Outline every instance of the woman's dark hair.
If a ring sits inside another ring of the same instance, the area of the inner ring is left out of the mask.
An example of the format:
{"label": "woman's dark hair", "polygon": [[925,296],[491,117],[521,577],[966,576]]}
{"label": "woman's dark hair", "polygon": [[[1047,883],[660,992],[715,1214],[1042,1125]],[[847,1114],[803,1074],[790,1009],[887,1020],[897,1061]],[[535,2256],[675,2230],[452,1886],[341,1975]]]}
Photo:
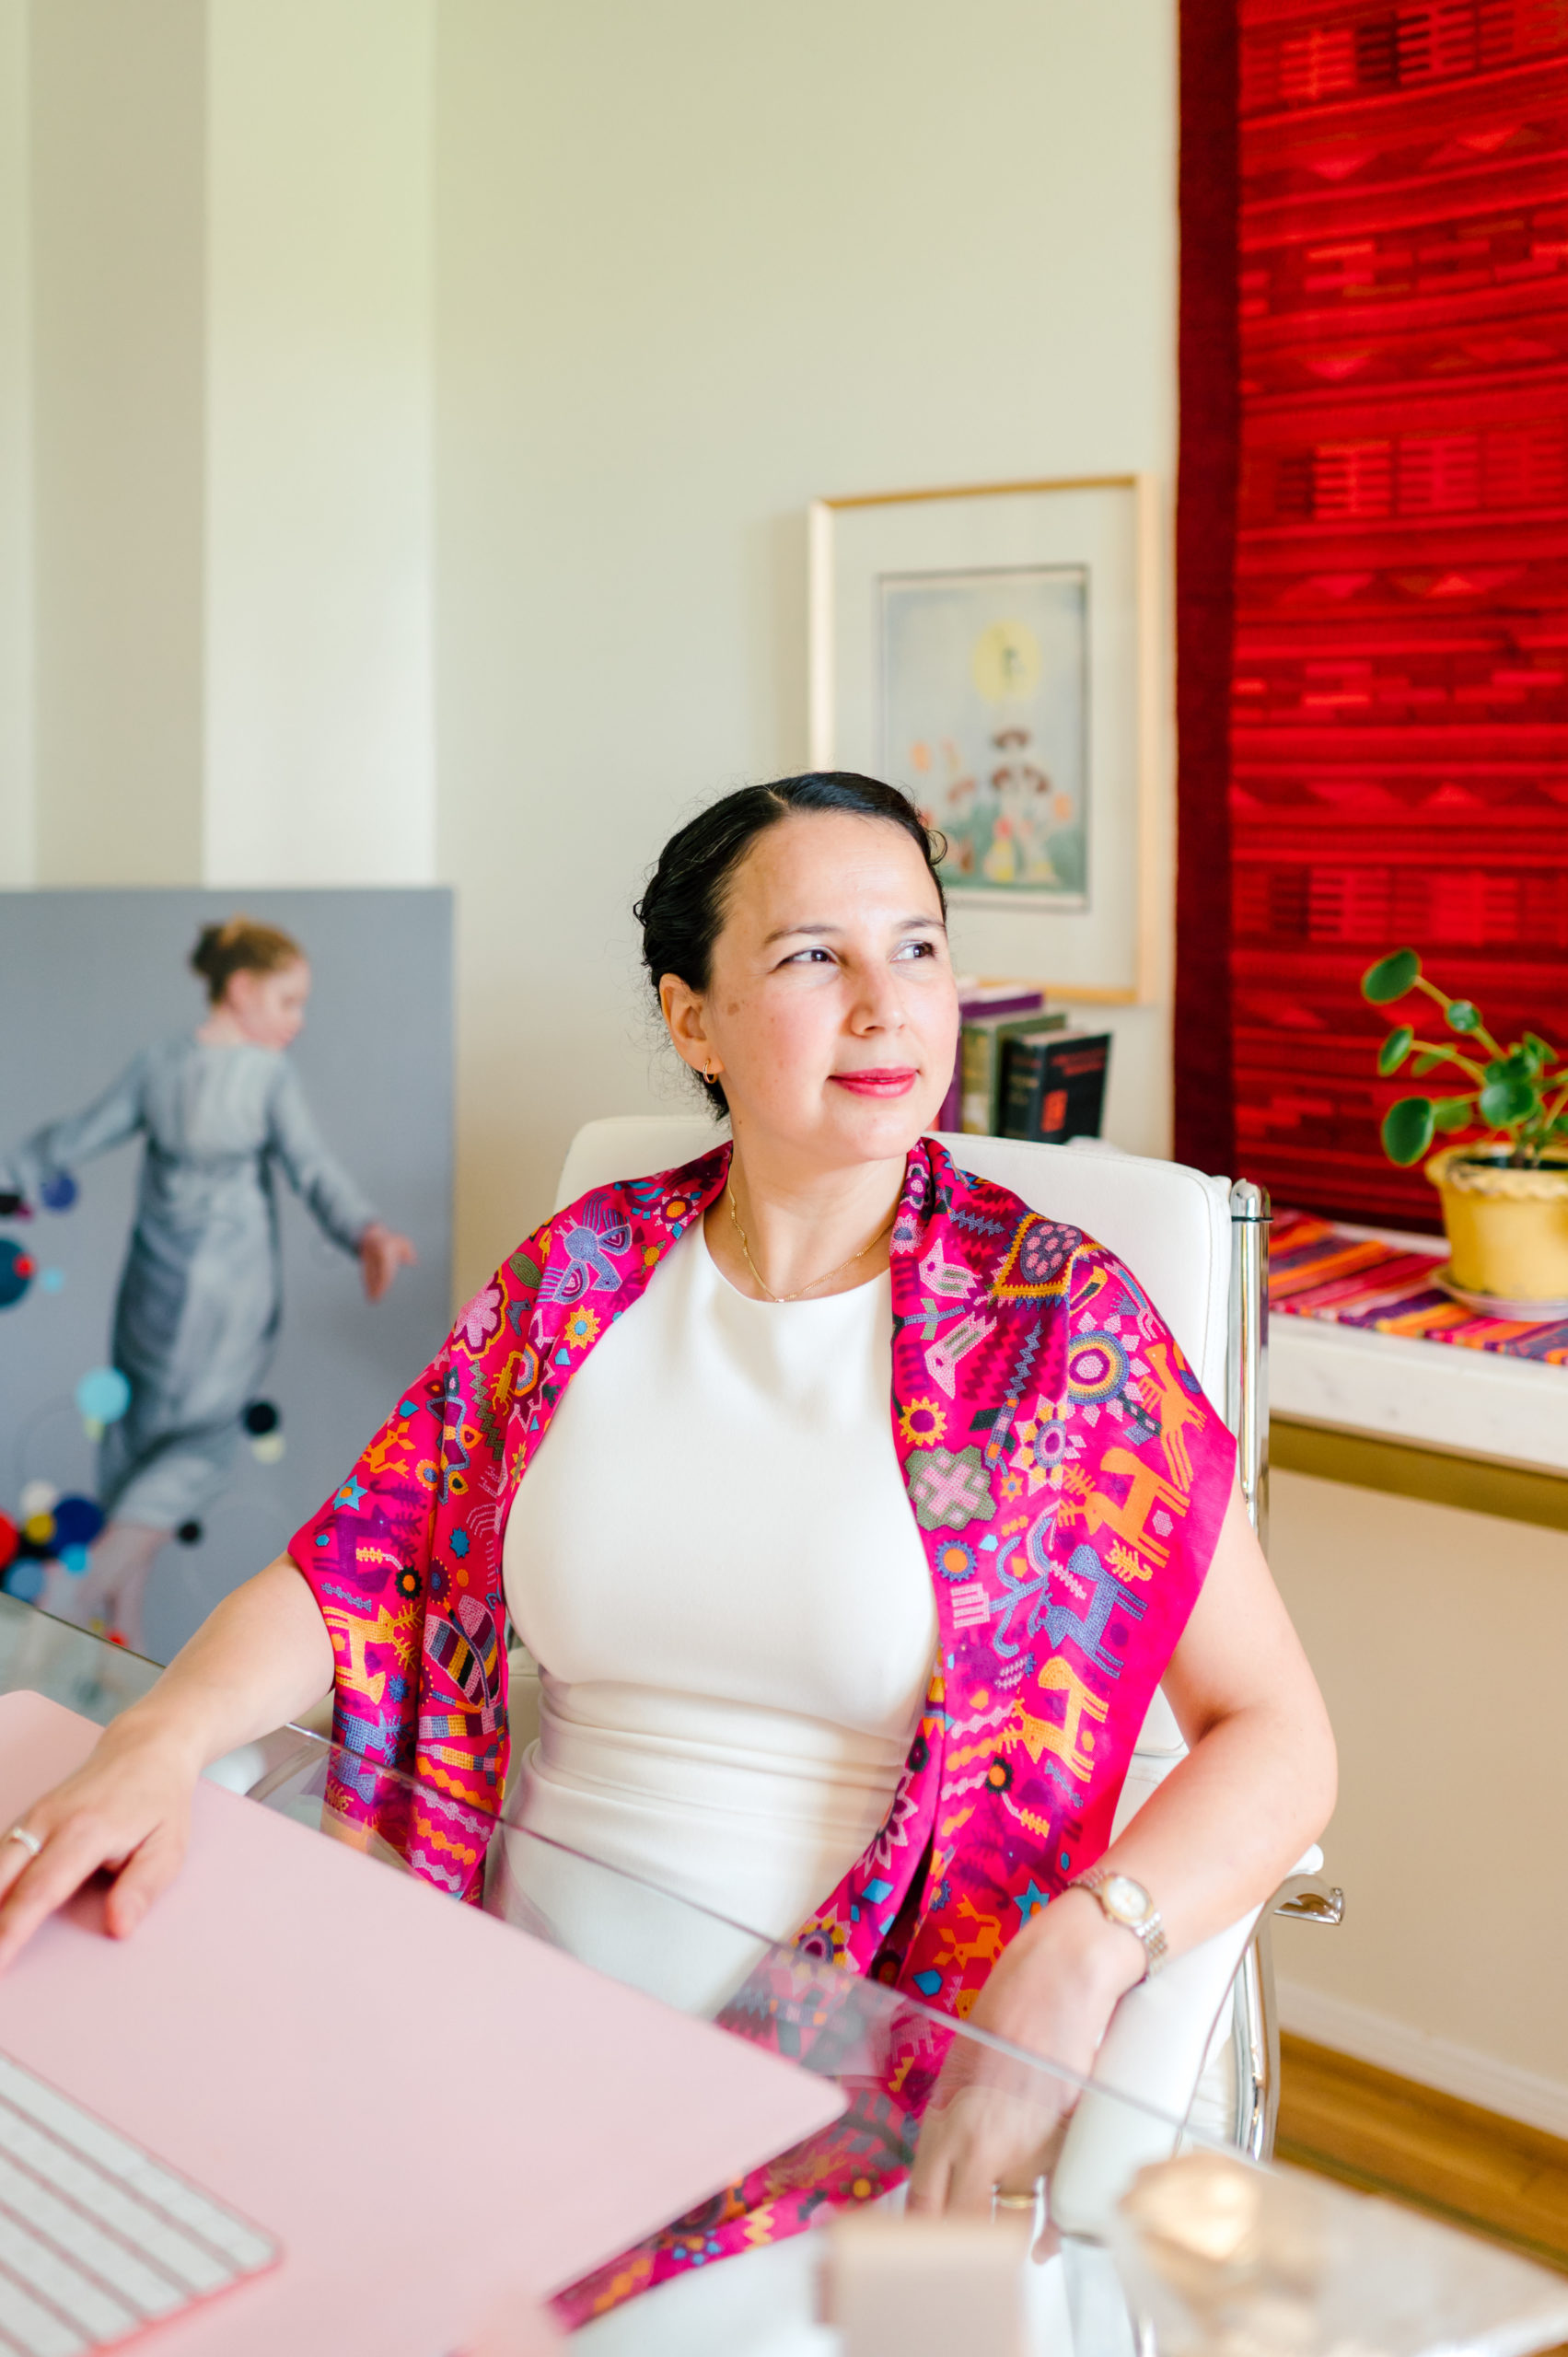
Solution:
{"label": "woman's dark hair", "polygon": [[[674,973],[696,992],[710,987],[712,950],[726,918],[729,889],[736,871],[755,841],[767,830],[796,813],[839,812],[893,824],[910,836],[932,877],[945,915],[946,899],[936,864],[947,849],[943,839],[930,830],[908,795],[894,786],[851,772],[812,772],[739,789],[709,807],[671,836],[633,912],[642,925],[644,963],[656,999],[662,976]],[[701,1080],[715,1114],[727,1109],[722,1082]]]}

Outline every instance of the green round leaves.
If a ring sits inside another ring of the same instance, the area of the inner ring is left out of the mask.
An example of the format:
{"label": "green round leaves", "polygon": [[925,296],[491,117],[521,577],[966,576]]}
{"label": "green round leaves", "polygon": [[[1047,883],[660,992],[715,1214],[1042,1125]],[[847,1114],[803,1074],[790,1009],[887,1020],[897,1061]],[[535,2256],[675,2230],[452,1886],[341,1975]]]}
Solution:
{"label": "green round leaves", "polygon": [[1431,1146],[1434,1132],[1434,1111],[1432,1100],[1421,1096],[1397,1100],[1385,1115],[1380,1131],[1385,1151],[1392,1162],[1402,1167],[1415,1163]]}
{"label": "green round leaves", "polygon": [[1515,1076],[1489,1081],[1480,1092],[1477,1101],[1481,1119],[1493,1127],[1509,1127],[1527,1118],[1537,1109],[1539,1091],[1530,1082]]}
{"label": "green round leaves", "polygon": [[1388,1109],[1380,1126],[1383,1147],[1392,1163],[1405,1167],[1423,1159],[1438,1134],[1456,1138],[1477,1128],[1489,1133],[1486,1145],[1521,1167],[1538,1162],[1546,1142],[1568,1136],[1568,1056],[1533,1030],[1504,1047],[1491,1037],[1479,1008],[1469,997],[1449,997],[1423,976],[1419,953],[1407,949],[1388,954],[1362,976],[1361,993],[1373,1005],[1389,1005],[1415,988],[1439,1004],[1446,1028],[1465,1044],[1446,1047],[1417,1034],[1411,1025],[1393,1023],[1376,1053],[1376,1071],[1384,1082],[1404,1074],[1418,1084],[1439,1073],[1437,1086],[1470,1093],[1400,1098]]}
{"label": "green round leaves", "polygon": [[1397,1072],[1407,1057],[1413,1043],[1414,1034],[1411,1026],[1400,1026],[1391,1032],[1382,1044],[1377,1057],[1377,1071],[1381,1076],[1387,1077]]}
{"label": "green round leaves", "polygon": [[1412,950],[1405,949],[1384,958],[1370,968],[1363,977],[1361,987],[1364,997],[1373,1004],[1389,1004],[1400,998],[1412,987],[1421,971],[1420,956]]}

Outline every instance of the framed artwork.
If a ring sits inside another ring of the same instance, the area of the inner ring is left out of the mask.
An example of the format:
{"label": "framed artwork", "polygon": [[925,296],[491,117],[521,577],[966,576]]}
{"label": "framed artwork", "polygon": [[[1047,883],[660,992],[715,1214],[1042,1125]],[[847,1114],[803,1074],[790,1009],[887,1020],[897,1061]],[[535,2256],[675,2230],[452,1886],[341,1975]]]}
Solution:
{"label": "framed artwork", "polygon": [[1147,608],[1156,593],[1157,504],[1152,478],[1129,475],[822,500],[810,510],[810,738],[813,767],[861,770],[903,786],[948,844],[943,868],[962,962],[985,972],[1033,974],[1059,995],[1115,1004],[1153,997],[1153,836],[1158,824],[1156,631]]}

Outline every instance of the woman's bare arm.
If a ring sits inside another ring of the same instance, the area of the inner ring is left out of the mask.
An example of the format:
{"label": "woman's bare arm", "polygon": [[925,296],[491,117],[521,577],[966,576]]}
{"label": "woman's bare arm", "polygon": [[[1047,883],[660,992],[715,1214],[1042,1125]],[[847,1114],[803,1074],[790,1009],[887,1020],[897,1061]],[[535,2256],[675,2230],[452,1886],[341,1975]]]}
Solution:
{"label": "woman's bare arm", "polygon": [[[1171,1953],[1182,1953],[1237,1922],[1269,1896],[1323,1828],[1335,1804],[1335,1746],[1317,1683],[1278,1595],[1237,1490],[1233,1494],[1202,1593],[1162,1682],[1191,1750],[1104,1853],[1104,1863],[1144,1885],[1162,1915]],[[1032,1918],[1005,1948],[969,2018],[975,2025],[1085,2075],[1119,2000],[1143,1977],[1145,1955],[1134,1933],[1109,1921],[1092,1896],[1070,1889]],[[928,2115],[912,2181],[912,2207],[986,2208],[993,2185],[1031,2160],[1010,2150],[1016,2128],[1002,2107],[979,2103]]]}
{"label": "woman's bare arm", "polygon": [[192,1799],[200,1772],[212,1759],[302,1713],[331,1689],[333,1652],[319,1609],[297,1567],[285,1554],[222,1602],[145,1695],[108,1727],[82,1769],[27,1809],[22,1823],[44,1845],[35,1859],[19,1841],[0,1843],[0,1968],[4,1968],[41,1922],[102,1867],[115,1876],[106,1905],[107,1928],[119,1937],[129,1933],[177,1873],[187,1845]]}
{"label": "woman's bare arm", "polygon": [[[1143,1883],[1159,1907],[1173,1954],[1189,1949],[1238,1920],[1276,1887],[1327,1824],[1336,1799],[1336,1747],[1317,1682],[1272,1580],[1237,1489],[1232,1498],[1205,1583],[1161,1684],[1191,1750],[1106,1852],[1106,1863]],[[1129,1963],[1141,1972],[1143,1954],[1133,1934],[1105,1925],[1132,1951]]]}

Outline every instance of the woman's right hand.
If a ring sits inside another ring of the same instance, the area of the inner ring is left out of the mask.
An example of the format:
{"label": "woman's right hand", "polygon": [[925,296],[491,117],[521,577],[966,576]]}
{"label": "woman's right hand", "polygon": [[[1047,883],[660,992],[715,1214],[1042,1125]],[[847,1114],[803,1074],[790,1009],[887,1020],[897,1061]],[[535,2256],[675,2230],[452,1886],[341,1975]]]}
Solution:
{"label": "woman's right hand", "polygon": [[0,1970],[4,1969],[42,1922],[101,1869],[113,1877],[105,1906],[105,1926],[112,1936],[127,1937],[178,1872],[187,1849],[194,1790],[204,1765],[293,1719],[332,1690],[333,1646],[314,1596],[291,1558],[284,1554],[223,1600],[146,1694],[110,1725],[81,1769],[23,1812],[19,1822],[41,1845],[36,1858],[21,1841],[0,1840]]}
{"label": "woman's right hand", "polygon": [[20,1840],[0,1840],[0,1972],[6,1968],[41,1924],[100,1870],[114,1876],[105,1902],[105,1928],[115,1937],[128,1936],[179,1872],[188,1843],[193,1795],[202,1765],[196,1752],[162,1723],[146,1724],[133,1712],[109,1726],[83,1767],[25,1810],[18,1823],[42,1845],[35,1857]]}

